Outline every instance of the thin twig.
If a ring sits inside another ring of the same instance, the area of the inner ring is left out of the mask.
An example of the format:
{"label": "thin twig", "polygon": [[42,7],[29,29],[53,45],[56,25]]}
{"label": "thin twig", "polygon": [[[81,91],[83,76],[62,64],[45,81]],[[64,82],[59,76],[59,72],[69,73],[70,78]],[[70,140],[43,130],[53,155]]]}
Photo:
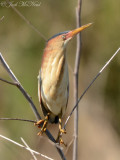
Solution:
{"label": "thin twig", "polygon": [[65,153],[66,156],[70,147],[73,143],[74,142],[74,138],[72,138],[72,139],[67,146]]}
{"label": "thin twig", "polygon": [[44,136],[41,136],[40,138],[47,141],[52,145],[61,149],[62,151],[63,149],[63,147],[58,144],[60,143],[55,143],[51,141],[51,140]]}
{"label": "thin twig", "polygon": [[25,119],[17,118],[0,118],[0,120],[9,120],[22,121],[34,123],[36,123],[36,121],[32,120]]}
{"label": "thin twig", "polygon": [[[9,120],[22,121],[34,123],[38,122],[37,121],[25,119],[17,118],[0,118],[0,120],[7,120],[8,121]],[[61,150],[63,150],[63,148],[58,144],[50,140],[45,137],[42,137],[42,139],[47,139],[49,143],[58,148]]]}
{"label": "thin twig", "polygon": [[0,23],[4,18],[4,16],[3,15],[0,19]]}
{"label": "thin twig", "polygon": [[0,78],[0,81],[2,81],[6,83],[11,85],[15,85],[16,87],[17,83],[11,82],[2,78]]}
{"label": "thin twig", "polygon": [[12,71],[3,57],[1,53],[0,54],[0,61],[4,68],[8,73],[10,77],[13,81],[15,83],[16,83],[17,88],[21,91],[24,96],[28,101],[29,102],[32,109],[37,119],[38,120],[42,119],[41,118],[33,102],[31,98],[28,94],[24,89],[16,77]]}
{"label": "thin twig", "polygon": [[117,49],[117,50],[110,58],[100,70],[92,80],[89,84],[88,86],[84,91],[78,100],[76,104],[73,108],[66,120],[63,128],[65,129],[68,122],[74,111],[83,97],[89,89],[97,79],[102,73],[111,62],[113,60],[120,50],[120,48]]}
{"label": "thin twig", "polygon": [[[46,41],[47,40],[45,36],[35,27],[32,23],[25,18],[25,16],[23,16],[23,14],[14,7],[15,6],[10,5],[13,10],[28,24],[32,29],[36,32]],[[38,113],[34,104],[29,96],[26,92],[24,94],[24,91],[21,85],[19,83],[17,86],[19,89],[23,94],[26,98],[32,107],[34,114],[37,116],[37,120],[42,118],[40,116]],[[56,141],[52,135],[49,131],[50,130],[46,130],[45,132],[49,139],[55,143],[56,143]],[[66,160],[66,159],[62,150],[56,145],[56,147],[62,159],[62,160]],[[5,0],[9,3],[10,4],[10,1],[9,0]]]}
{"label": "thin twig", "polygon": [[13,140],[6,137],[2,135],[0,135],[0,137],[18,146],[22,148],[26,148],[25,149],[34,153],[37,155],[41,155],[40,156],[45,158],[49,160],[53,160],[53,159],[47,156],[40,153],[29,148],[24,146]]}
{"label": "thin twig", "polygon": [[[10,5],[13,10],[27,23],[38,35],[39,33],[39,37],[40,35],[46,42],[47,39],[46,38],[35,26],[24,16],[23,15],[19,10],[18,12],[18,8],[17,10],[13,5]],[[8,0],[6,0],[9,5],[10,3],[10,1]]]}
{"label": "thin twig", "polygon": [[[81,52],[81,34],[80,32],[77,36],[77,44],[76,57],[74,71],[74,98],[75,104],[77,103],[78,99],[78,85],[79,69],[80,64]],[[77,160],[78,150],[78,107],[76,107],[74,114],[74,136],[75,136],[73,148],[73,160]],[[82,0],[78,0],[78,5],[76,9],[76,14],[77,28],[81,26],[81,12]]]}
{"label": "thin twig", "polygon": [[38,160],[37,159],[30,147],[28,145],[22,137],[21,138],[21,139],[24,144],[28,149],[29,147],[29,150],[34,159],[34,160]]}
{"label": "thin twig", "polygon": [[[35,114],[36,119],[39,120],[41,119],[41,117],[36,108],[31,98],[24,89],[16,77],[12,71],[3,57],[1,53],[0,54],[0,61],[4,68],[8,73],[10,77],[13,81],[13,83],[15,83],[17,87],[22,93],[27,100],[29,102],[34,114]],[[47,128],[45,132],[48,137],[52,142],[56,143],[56,141],[52,135]],[[59,153],[62,160],[66,160],[66,159],[62,150],[56,145],[56,148],[58,152]]]}
{"label": "thin twig", "polygon": [[[20,83],[14,84],[17,82],[13,83],[12,83],[6,80],[5,81],[2,79],[0,79],[7,83],[14,85],[16,85],[23,94],[30,104],[35,115],[37,119],[37,120],[41,119],[41,118],[33,102],[32,102],[31,98],[26,92]],[[27,21],[29,20],[24,17],[26,16],[22,16],[24,15],[14,7],[15,6],[10,5],[13,10],[28,24],[31,28],[35,31],[46,41],[46,37],[33,25],[30,21]],[[56,141],[49,131],[50,130],[46,130],[45,132],[49,139],[55,143],[56,143]],[[60,155],[63,160],[67,160],[66,159],[63,152],[58,146],[57,144],[56,147]],[[10,1],[9,0],[5,0],[9,3],[10,4]],[[0,52],[0,59],[1,61],[1,56],[2,56]],[[8,75],[10,75],[12,73],[14,75],[12,72]],[[15,76],[11,77],[14,78],[14,77]]]}

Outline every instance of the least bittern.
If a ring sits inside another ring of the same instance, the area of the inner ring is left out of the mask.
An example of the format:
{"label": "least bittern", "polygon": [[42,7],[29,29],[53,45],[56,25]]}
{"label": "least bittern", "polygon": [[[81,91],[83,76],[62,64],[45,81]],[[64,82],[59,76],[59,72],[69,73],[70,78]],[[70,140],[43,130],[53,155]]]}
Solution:
{"label": "least bittern", "polygon": [[40,127],[42,123],[41,131],[38,133],[39,135],[46,131],[46,128],[48,121],[52,123],[58,123],[59,121],[59,131],[57,141],[60,143],[64,143],[61,137],[62,133],[66,133],[66,132],[62,127],[61,119],[63,116],[66,110],[68,101],[69,93],[69,82],[68,69],[66,55],[66,46],[69,41],[76,35],[83,30],[91,25],[91,23],[88,24],[81,27],[71,31],[66,31],[55,35],[47,41],[42,60],[41,70],[40,70],[38,78],[38,94],[41,107],[45,117],[45,119],[39,121],[35,124]]}

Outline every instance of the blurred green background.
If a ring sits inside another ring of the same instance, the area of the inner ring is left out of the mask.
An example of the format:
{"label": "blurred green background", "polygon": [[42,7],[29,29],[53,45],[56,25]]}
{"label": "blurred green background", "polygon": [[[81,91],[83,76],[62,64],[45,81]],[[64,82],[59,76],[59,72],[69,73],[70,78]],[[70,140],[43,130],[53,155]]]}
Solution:
{"label": "blurred green background", "polygon": [[[79,159],[90,160],[96,160],[100,159],[105,160],[109,159],[110,160],[120,159],[119,153],[120,147],[120,138],[119,140],[120,132],[120,57],[119,54],[103,73],[84,97],[80,104],[79,117]],[[95,75],[112,55],[120,46],[120,0],[103,1],[93,0],[92,1],[86,0],[82,2],[82,15],[81,19],[83,25],[93,21],[93,25],[89,28],[82,32],[82,54],[79,78],[79,95],[81,94]],[[13,11],[9,5],[5,6],[5,0],[1,0],[0,3],[0,18],[4,16],[4,19],[0,23],[0,51],[7,62],[27,92],[29,93],[38,109],[41,112],[39,105],[37,93],[37,76],[40,68],[42,55],[45,45],[45,40],[41,37]],[[76,28],[76,15],[75,11],[77,4],[77,0],[65,1],[55,0],[57,1],[49,0],[45,0],[31,1],[29,0],[29,6],[22,6],[20,5],[16,7],[47,39],[57,33]],[[21,143],[20,137],[23,137],[30,147],[55,159],[59,160],[60,158],[55,148],[50,144],[46,138],[37,137],[36,135],[39,130],[32,123],[13,121],[0,121],[0,134],[4,135]],[[0,117],[22,118],[35,120],[35,117],[28,103],[18,89],[13,86],[11,86],[0,81]],[[31,155],[27,152],[0,138],[0,159],[8,160],[21,159],[30,159]],[[64,119],[64,121],[74,104],[73,88],[74,90],[73,81],[73,75],[72,70],[74,70],[74,63],[76,48],[76,39],[74,38],[69,44],[67,48],[70,77],[70,99],[68,109]],[[68,124],[67,129],[67,136],[64,136],[64,140],[69,144],[73,138],[73,116]],[[10,79],[8,75],[1,65],[0,67],[0,77],[10,81]],[[51,131],[55,136],[59,126],[54,125],[50,125]],[[72,144],[66,154],[67,159],[72,159]],[[23,4],[28,3],[28,1],[23,0],[21,1],[13,1],[13,5],[18,2]],[[31,2],[35,2],[32,4],[41,4],[38,6],[30,6]],[[63,151],[67,151],[65,147]]]}

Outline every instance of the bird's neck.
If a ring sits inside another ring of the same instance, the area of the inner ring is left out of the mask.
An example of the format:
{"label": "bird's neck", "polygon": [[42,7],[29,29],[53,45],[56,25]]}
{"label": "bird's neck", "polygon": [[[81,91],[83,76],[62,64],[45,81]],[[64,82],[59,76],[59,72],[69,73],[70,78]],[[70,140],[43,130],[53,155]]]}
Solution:
{"label": "bird's neck", "polygon": [[60,49],[59,51],[55,49],[51,49],[53,50],[45,50],[42,61],[42,67],[41,67],[43,72],[49,72],[48,76],[49,75],[50,76],[51,74],[51,78],[54,77],[56,77],[58,80],[60,76],[63,68],[66,62],[66,50]]}

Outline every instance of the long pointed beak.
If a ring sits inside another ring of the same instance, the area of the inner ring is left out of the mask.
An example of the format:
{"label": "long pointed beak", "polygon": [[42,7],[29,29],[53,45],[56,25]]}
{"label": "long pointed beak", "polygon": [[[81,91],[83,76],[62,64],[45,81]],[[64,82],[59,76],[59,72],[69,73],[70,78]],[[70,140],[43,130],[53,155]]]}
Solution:
{"label": "long pointed beak", "polygon": [[73,30],[68,33],[68,38],[71,38],[79,33],[83,30],[87,28],[93,24],[91,23],[84,25],[79,28]]}

